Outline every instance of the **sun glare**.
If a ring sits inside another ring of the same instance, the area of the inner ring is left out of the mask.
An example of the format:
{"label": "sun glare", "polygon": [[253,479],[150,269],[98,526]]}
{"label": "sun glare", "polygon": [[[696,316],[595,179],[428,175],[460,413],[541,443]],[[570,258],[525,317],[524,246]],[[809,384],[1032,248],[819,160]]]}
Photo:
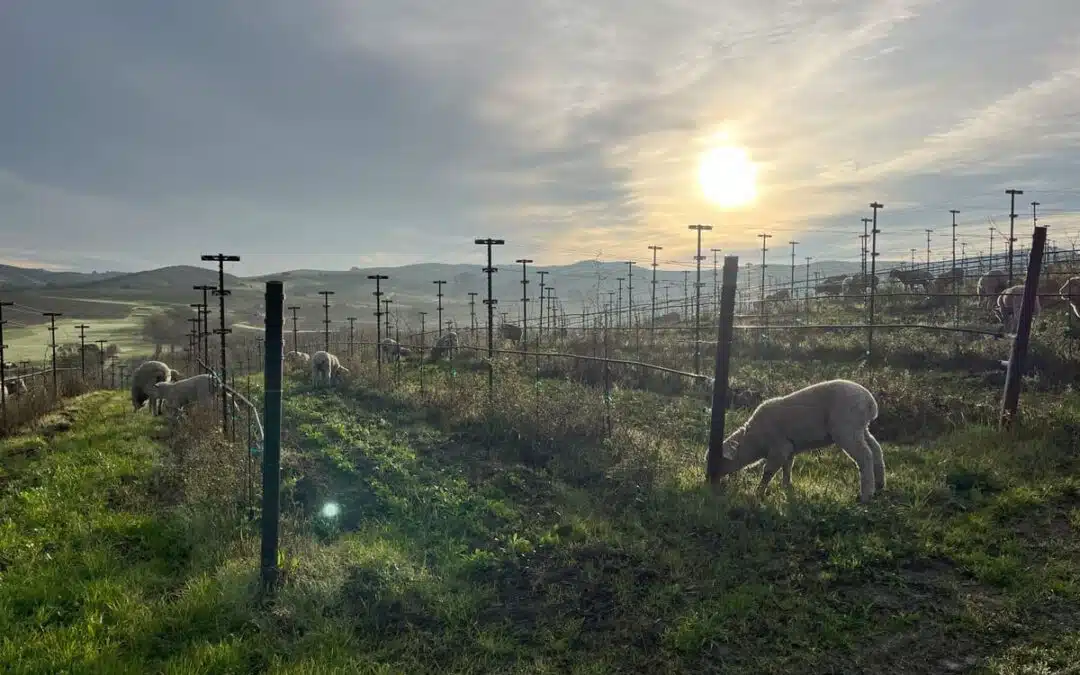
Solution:
{"label": "sun glare", "polygon": [[751,203],[756,198],[756,168],[745,149],[725,146],[711,149],[703,155],[699,165],[698,178],[702,192],[707,199],[723,208],[732,208]]}

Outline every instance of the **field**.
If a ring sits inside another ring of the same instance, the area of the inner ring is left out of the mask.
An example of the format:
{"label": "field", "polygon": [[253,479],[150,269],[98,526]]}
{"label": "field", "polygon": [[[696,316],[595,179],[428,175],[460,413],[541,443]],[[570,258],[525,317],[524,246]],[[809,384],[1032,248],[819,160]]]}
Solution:
{"label": "field", "polygon": [[[84,323],[91,326],[86,333],[88,341],[105,340],[108,344],[118,346],[123,357],[144,356],[153,353],[153,346],[141,338],[142,322],[148,314],[156,310],[152,307],[124,303],[123,308],[126,313],[123,318],[59,318],[56,322],[56,344],[79,344],[79,331],[75,326]],[[6,345],[5,358],[8,362],[30,361],[36,365],[48,359],[49,355],[50,334],[48,324],[36,324],[21,328],[6,327],[4,337]]]}
{"label": "field", "polygon": [[[232,516],[247,501],[244,443],[228,445],[215,433],[212,409],[178,424],[130,413],[122,392],[85,395],[23,436],[0,441],[0,660],[11,672],[536,673],[677,672],[1066,673],[1080,659],[1080,396],[1072,391],[1071,341],[1060,312],[1039,320],[1017,433],[1005,434],[995,428],[1008,341],[896,331],[878,335],[874,370],[859,361],[866,340],[862,331],[775,332],[758,344],[752,331],[741,331],[734,349],[729,431],[762,399],[826,377],[851,377],[873,389],[883,412],[872,428],[884,445],[889,485],[869,506],[856,503],[857,471],[837,450],[798,460],[791,494],[774,485],[761,503],[754,499],[755,471],[747,469],[715,495],[702,486],[709,388],[685,379],[612,364],[604,396],[600,365],[566,358],[497,358],[490,400],[485,365],[465,355],[449,365],[386,364],[379,378],[369,353],[350,362],[350,382],[331,391],[312,391],[303,372],[288,379],[285,393],[282,585],[275,599],[258,593],[258,525]],[[607,354],[684,367],[691,353],[681,336],[669,335],[652,347],[627,336],[610,339]],[[557,351],[605,353],[596,337],[551,345]],[[240,384],[258,400],[261,376]]]}

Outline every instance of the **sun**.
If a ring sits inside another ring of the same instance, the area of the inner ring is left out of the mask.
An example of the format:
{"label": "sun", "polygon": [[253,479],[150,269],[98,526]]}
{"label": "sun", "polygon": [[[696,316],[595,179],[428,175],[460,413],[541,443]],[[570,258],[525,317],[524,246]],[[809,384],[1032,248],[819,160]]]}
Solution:
{"label": "sun", "polygon": [[732,208],[742,206],[751,202],[756,198],[756,177],[757,169],[745,149],[729,146],[712,148],[702,156],[698,171],[698,181],[704,196],[712,202],[723,208]]}

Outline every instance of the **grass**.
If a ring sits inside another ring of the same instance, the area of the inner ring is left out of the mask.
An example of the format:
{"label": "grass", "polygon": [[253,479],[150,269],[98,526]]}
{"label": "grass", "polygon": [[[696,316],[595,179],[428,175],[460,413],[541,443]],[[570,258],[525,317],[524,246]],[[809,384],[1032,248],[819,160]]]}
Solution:
{"label": "grass", "polygon": [[[231,516],[241,482],[234,457],[197,418],[176,427],[130,413],[121,393],[88,394],[26,435],[0,442],[0,660],[10,672],[533,673],[712,672],[1067,673],[1080,659],[1080,439],[1080,396],[1055,392],[1025,394],[1025,427],[1012,437],[991,429],[980,405],[994,398],[975,376],[884,368],[874,376],[890,412],[874,430],[884,442],[890,485],[870,506],[856,504],[856,470],[839,452],[818,453],[796,463],[793,494],[774,488],[761,504],[752,500],[753,471],[740,475],[718,496],[700,487],[707,415],[697,394],[671,398],[636,389],[628,372],[612,394],[612,433],[605,433],[605,404],[596,391],[557,374],[538,381],[499,361],[494,413],[488,415],[484,370],[463,362],[426,369],[423,395],[415,372],[388,368],[378,388],[369,364],[353,364],[354,383],[333,391],[311,392],[303,378],[288,381],[285,394],[283,586],[273,601],[256,591],[258,544],[250,525],[236,525]],[[744,418],[756,397],[791,389],[809,379],[858,365],[741,362],[732,378],[740,394],[728,424]]]}
{"label": "grass", "polygon": [[[147,306],[125,307],[125,312],[130,312],[123,318],[61,318],[56,321],[56,344],[79,344],[79,331],[75,326],[84,323],[90,326],[87,330],[87,341],[105,340],[109,344],[117,345],[124,356],[147,355],[153,353],[153,345],[145,341],[141,335],[144,319],[154,308]],[[37,324],[23,328],[5,327],[4,338],[6,344],[5,357],[9,362],[30,361],[36,364],[48,358],[51,339],[48,324]]]}

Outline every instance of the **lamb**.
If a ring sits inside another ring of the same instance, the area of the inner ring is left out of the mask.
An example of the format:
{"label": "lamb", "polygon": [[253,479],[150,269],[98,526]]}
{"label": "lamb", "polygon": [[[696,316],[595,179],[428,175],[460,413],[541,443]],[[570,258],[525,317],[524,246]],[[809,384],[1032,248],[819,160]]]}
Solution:
{"label": "lamb", "polygon": [[180,410],[188,405],[212,399],[219,392],[220,382],[216,376],[211,374],[201,374],[177,381],[166,381],[155,383],[154,388],[159,407],[162,401],[166,401],[173,409]]}
{"label": "lamb", "polygon": [[835,443],[858,465],[860,476],[860,501],[864,503],[885,487],[885,466],[881,447],[869,430],[869,425],[878,417],[878,406],[872,393],[860,384],[842,378],[814,384],[784,396],[768,399],[759,404],[746,422],[723,441],[719,476],[729,475],[764,459],[763,475],[757,490],[757,497],[762,498],[776,471],[783,469],[783,487],[791,488],[791,472],[795,454],[823,448]]}
{"label": "lamb", "polygon": [[1068,303],[1074,315],[1080,318],[1080,277],[1071,277],[1059,288],[1059,297]]}
{"label": "lamb", "polygon": [[151,415],[161,415],[161,403],[158,397],[155,385],[162,382],[170,382],[175,371],[162,361],[151,360],[141,363],[132,375],[131,392],[131,398],[134,411],[138,411],[149,399]]}
{"label": "lamb", "polygon": [[984,307],[989,310],[994,307],[995,301],[1008,284],[1007,276],[1002,270],[991,269],[984,274],[978,279],[977,286],[980,306]]}
{"label": "lamb", "polygon": [[[1020,284],[1007,288],[999,294],[996,305],[998,314],[1007,331],[1014,334],[1018,329],[1020,312],[1023,299],[1024,285]],[[1038,315],[1041,309],[1039,298],[1035,294],[1032,314],[1032,318]]]}
{"label": "lamb", "polygon": [[449,331],[440,336],[435,343],[431,351],[430,360],[432,362],[439,360],[442,356],[447,355],[452,358],[459,345],[459,339],[457,333],[453,331]]}
{"label": "lamb", "polygon": [[328,387],[338,376],[340,372],[349,373],[348,369],[341,365],[340,361],[336,355],[321,350],[314,353],[311,358],[312,376],[312,382],[313,386],[318,387],[324,380]]}

